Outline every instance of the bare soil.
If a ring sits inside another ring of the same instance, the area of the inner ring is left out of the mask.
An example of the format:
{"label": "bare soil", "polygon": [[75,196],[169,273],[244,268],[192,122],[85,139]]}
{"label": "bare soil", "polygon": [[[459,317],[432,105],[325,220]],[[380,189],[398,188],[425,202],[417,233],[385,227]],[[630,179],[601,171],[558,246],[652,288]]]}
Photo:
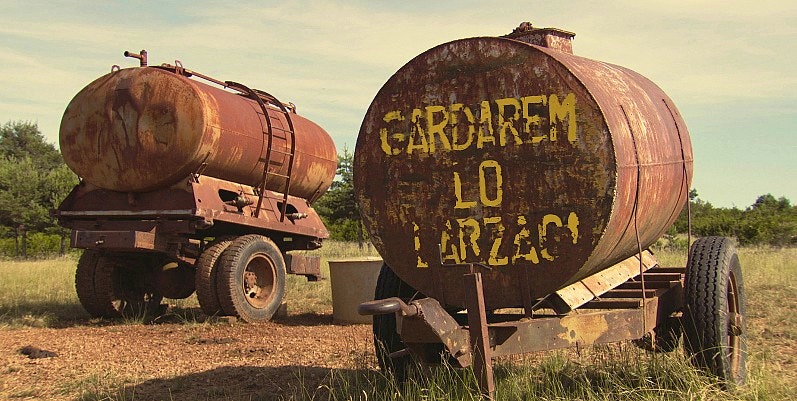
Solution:
{"label": "bare soil", "polygon": [[[0,350],[3,362],[0,372],[0,399],[93,400],[109,396],[114,399],[135,400],[270,400],[295,394],[302,389],[312,394],[331,372],[339,373],[362,369],[373,369],[375,365],[370,325],[341,325],[332,323],[331,314],[306,314],[284,317],[274,322],[253,324],[225,321],[210,323],[183,322],[148,324],[82,321],[63,328],[40,328],[0,329]],[[20,352],[27,346],[53,352],[58,356],[32,359]]]}

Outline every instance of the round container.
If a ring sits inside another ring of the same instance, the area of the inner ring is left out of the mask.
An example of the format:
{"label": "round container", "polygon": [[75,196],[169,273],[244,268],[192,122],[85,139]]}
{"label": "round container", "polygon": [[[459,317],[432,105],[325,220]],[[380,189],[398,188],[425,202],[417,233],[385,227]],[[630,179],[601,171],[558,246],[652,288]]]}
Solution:
{"label": "round container", "polygon": [[354,175],[355,191],[371,240],[392,270],[409,285],[451,307],[464,305],[462,274],[469,270],[468,262],[490,266],[482,270],[487,308],[524,306],[580,279],[604,269],[653,243],[676,219],[687,198],[692,168],[692,154],[688,130],[671,100],[653,82],[625,68],[506,38],[474,38],[445,43],[417,56],[393,75],[376,95],[362,123],[355,151]]}
{"label": "round container", "polygon": [[[261,108],[255,101],[157,67],[119,69],[92,82],[76,95],[65,110],[60,129],[60,148],[67,165],[78,175],[95,186],[113,191],[140,192],[167,187],[195,172],[246,185],[258,186],[262,181],[269,134],[273,137],[271,170],[282,175],[287,174],[290,145],[283,130],[288,128],[287,118],[277,109],[269,107],[269,114],[274,130],[270,132]],[[295,129],[296,151],[289,194],[312,200],[330,186],[337,167],[336,149],[329,135],[316,124],[296,114],[290,114]],[[269,178],[268,190],[283,191],[284,179]]]}
{"label": "round container", "polygon": [[330,260],[329,263],[333,305],[333,321],[340,323],[353,323],[362,324],[371,323],[372,317],[360,315],[356,310],[361,303],[373,300],[376,284],[383,262],[381,258],[366,257],[353,259]]}

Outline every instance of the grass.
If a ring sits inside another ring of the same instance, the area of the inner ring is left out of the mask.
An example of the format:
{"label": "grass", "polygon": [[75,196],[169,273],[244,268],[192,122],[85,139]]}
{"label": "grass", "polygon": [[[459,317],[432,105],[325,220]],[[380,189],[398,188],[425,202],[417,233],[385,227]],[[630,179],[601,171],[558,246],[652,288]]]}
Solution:
{"label": "grass", "polygon": [[361,256],[378,256],[373,246],[365,246],[361,249],[356,243],[336,242],[330,241],[318,250],[308,252],[308,254],[322,256],[322,276],[326,278],[323,283],[309,282],[302,276],[288,275],[286,286],[286,300],[291,313],[308,313],[331,312],[332,298],[331,289],[328,279],[330,275],[328,260],[342,259]]}
{"label": "grass", "polygon": [[[733,392],[724,391],[718,382],[692,367],[681,350],[667,354],[648,353],[627,343],[593,347],[587,350],[563,350],[498,360],[495,369],[498,398],[502,400],[723,400],[789,400],[797,397],[797,372],[794,368],[797,362],[797,249],[741,248],[739,252],[747,297],[749,358],[747,385]],[[298,380],[293,394],[286,399],[295,400],[479,400],[476,381],[470,370],[458,370],[443,366],[423,375],[416,375],[403,386],[398,386],[380,372],[364,370],[330,374],[324,385],[310,391]],[[655,255],[663,266],[685,265],[686,255],[684,251],[660,251]]]}
{"label": "grass", "polygon": [[[495,367],[497,394],[499,400],[743,400],[789,399],[785,388],[776,389],[767,381],[772,379],[767,373],[756,373],[756,379],[739,392],[731,393],[721,390],[719,384],[694,369],[679,354],[648,354],[627,344],[599,347],[578,355],[570,351],[555,351],[543,357],[498,362]],[[471,371],[442,366],[423,373],[415,372],[406,384],[398,385],[389,378],[375,371],[345,375],[330,375],[328,382],[311,392],[300,386],[299,391],[286,399],[297,400],[429,400],[480,400],[476,380]]]}
{"label": "grass", "polygon": [[79,303],[74,288],[74,275],[76,259],[68,257],[50,260],[24,261],[0,261],[0,327],[50,327],[87,317]]}
{"label": "grass", "polygon": [[[74,290],[74,278],[77,256],[66,257],[47,260],[23,261],[0,260],[0,327],[61,327],[79,322],[85,322],[89,317],[80,304]],[[331,311],[331,291],[327,280],[319,283],[309,282],[302,276],[289,275],[286,284],[286,300],[292,313],[325,313]],[[322,256],[322,276],[329,278],[328,260],[360,256],[377,256],[376,251],[371,247],[360,248],[356,243],[328,241],[321,249],[307,253]],[[185,299],[169,299],[171,314],[167,318],[185,323],[195,323],[203,320],[196,297],[194,295]],[[144,317],[131,316],[123,320],[127,324],[140,324],[145,322]]]}
{"label": "grass", "polygon": [[[666,354],[651,354],[624,343],[579,350],[552,351],[496,360],[496,380],[499,400],[567,400],[781,400],[794,399],[797,384],[797,249],[741,248],[739,252],[747,298],[747,323],[750,354],[748,360],[749,384],[733,392],[722,391],[718,383],[691,367],[681,352]],[[0,261],[0,327],[57,327],[66,325],[91,323],[74,294],[75,258],[30,262]],[[289,385],[290,390],[286,400],[479,400],[473,373],[444,366],[416,375],[406,384],[398,385],[380,372],[371,370],[367,362],[353,361],[355,369],[331,371],[320,386],[307,386],[300,373]],[[291,276],[288,281],[287,298],[291,313],[329,313],[331,309],[331,294],[328,281],[309,283],[302,277]],[[124,400],[126,396],[118,390],[130,382],[98,371],[95,376],[64,385],[64,391],[80,394],[80,400]],[[376,254],[372,249],[360,250],[356,245],[331,242],[316,253],[322,256],[324,275],[328,277],[328,259]],[[178,323],[193,324],[201,321],[195,297],[182,300],[169,300]],[[686,257],[685,251],[660,251],[656,255],[662,265],[682,265]],[[36,395],[19,393],[16,397],[22,398]]]}

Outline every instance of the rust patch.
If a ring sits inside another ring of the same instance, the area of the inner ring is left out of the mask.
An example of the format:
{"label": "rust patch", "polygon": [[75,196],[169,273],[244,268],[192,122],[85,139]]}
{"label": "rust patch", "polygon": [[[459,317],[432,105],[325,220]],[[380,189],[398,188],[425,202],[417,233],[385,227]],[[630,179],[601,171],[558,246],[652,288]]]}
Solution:
{"label": "rust patch", "polygon": [[649,80],[627,69],[511,39],[474,37],[440,45],[416,57],[393,75],[376,95],[363,121],[355,151],[355,190],[369,235],[387,264],[409,285],[447,305],[464,306],[465,290],[458,284],[466,263],[481,263],[494,267],[483,274],[487,308],[514,307],[545,296],[637,253],[636,230],[644,248],[656,240],[672,222],[686,200],[692,165],[688,131],[666,95]]}
{"label": "rust patch", "polygon": [[[274,148],[282,155],[291,150],[284,140],[285,116],[270,115],[276,128],[270,132],[263,122],[262,112],[253,100],[182,76],[167,68],[145,67],[115,71],[89,84],[69,103],[62,120],[60,138],[62,152],[67,163],[77,174],[96,186],[114,191],[139,192],[164,188],[198,171],[217,178],[254,186],[263,181],[263,161],[269,137],[274,138]],[[330,187],[337,165],[337,154],[330,136],[317,125],[297,115],[292,115],[295,131],[296,158],[291,174],[294,179],[289,194],[311,200]],[[282,156],[269,167],[279,174],[288,174],[287,158]],[[268,182],[267,189],[281,191],[285,184],[278,179]]]}

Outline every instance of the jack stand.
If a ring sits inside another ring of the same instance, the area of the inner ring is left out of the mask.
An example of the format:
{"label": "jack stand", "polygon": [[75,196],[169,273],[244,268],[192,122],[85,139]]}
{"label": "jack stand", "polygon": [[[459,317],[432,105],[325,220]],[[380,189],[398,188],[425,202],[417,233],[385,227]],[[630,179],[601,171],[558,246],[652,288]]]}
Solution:
{"label": "jack stand", "polygon": [[481,273],[471,273],[464,275],[464,282],[467,296],[466,301],[469,329],[470,345],[472,352],[473,370],[478,380],[480,389],[483,399],[494,401],[495,389],[492,359],[492,352],[490,347]]}

